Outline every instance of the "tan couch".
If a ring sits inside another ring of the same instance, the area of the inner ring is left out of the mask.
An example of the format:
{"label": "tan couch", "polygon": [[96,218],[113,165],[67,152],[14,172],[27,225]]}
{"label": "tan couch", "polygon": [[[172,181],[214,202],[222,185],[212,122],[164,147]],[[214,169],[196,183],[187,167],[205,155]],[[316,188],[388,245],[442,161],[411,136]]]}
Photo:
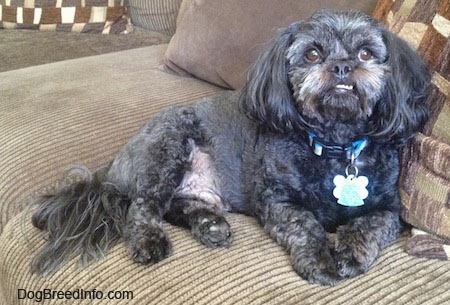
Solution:
{"label": "tan couch", "polygon": [[[408,231],[393,245],[386,249],[367,274],[340,283],[335,287],[324,287],[308,284],[291,269],[289,256],[264,233],[253,218],[233,214],[228,216],[235,233],[235,241],[229,249],[212,250],[199,245],[185,229],[165,225],[173,243],[173,256],[153,266],[142,266],[132,262],[123,243],[118,243],[103,260],[80,269],[75,258],[59,272],[47,277],[40,277],[29,273],[29,263],[33,254],[45,241],[45,234],[32,227],[29,220],[33,208],[26,208],[28,200],[37,191],[55,183],[69,165],[83,164],[92,169],[107,163],[127,140],[149,117],[162,108],[171,105],[187,103],[222,91],[222,87],[191,77],[186,77],[168,73],[164,64],[167,59],[167,44],[152,46],[34,66],[0,73],[0,191],[1,231],[0,240],[0,305],[35,304],[43,299],[42,304],[291,304],[450,304],[450,262],[417,258],[406,253],[404,247],[410,236]],[[393,20],[395,13],[391,6],[378,4],[378,13]],[[448,95],[442,107],[435,113],[442,113],[448,102]],[[445,133],[434,140],[444,141]],[[186,12],[193,12],[193,7],[188,7]]]}

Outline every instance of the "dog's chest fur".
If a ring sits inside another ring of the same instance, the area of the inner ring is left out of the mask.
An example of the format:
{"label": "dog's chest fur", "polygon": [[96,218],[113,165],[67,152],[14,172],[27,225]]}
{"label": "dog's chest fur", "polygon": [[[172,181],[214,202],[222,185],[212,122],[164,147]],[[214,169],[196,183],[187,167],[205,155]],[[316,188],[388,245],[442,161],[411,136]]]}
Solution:
{"label": "dog's chest fur", "polygon": [[337,198],[332,194],[335,187],[333,181],[336,175],[345,175],[346,168],[351,161],[316,156],[304,142],[289,141],[281,139],[268,142],[262,164],[263,175],[258,177],[261,190],[259,195],[254,198],[255,204],[264,197],[269,197],[268,201],[281,202],[294,202],[299,210],[310,210],[327,231],[334,231],[337,226],[347,223],[349,219],[364,215],[372,211],[387,208],[395,209],[398,204],[398,193],[397,188],[398,166],[396,150],[388,149],[372,144],[363,151],[355,163],[359,169],[359,174],[368,177],[369,181],[368,189],[369,195],[364,201],[364,205],[357,207],[347,207],[337,203]]}

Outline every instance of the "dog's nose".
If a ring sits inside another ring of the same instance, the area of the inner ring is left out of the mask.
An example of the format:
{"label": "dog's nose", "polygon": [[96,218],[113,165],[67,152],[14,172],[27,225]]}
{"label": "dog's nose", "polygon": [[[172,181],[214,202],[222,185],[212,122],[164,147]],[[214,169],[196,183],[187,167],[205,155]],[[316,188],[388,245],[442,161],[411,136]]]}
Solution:
{"label": "dog's nose", "polygon": [[352,73],[353,68],[349,63],[345,61],[341,61],[334,64],[334,65],[332,68],[332,73],[334,73],[334,75],[340,79],[344,79],[348,77],[350,73],[351,71]]}

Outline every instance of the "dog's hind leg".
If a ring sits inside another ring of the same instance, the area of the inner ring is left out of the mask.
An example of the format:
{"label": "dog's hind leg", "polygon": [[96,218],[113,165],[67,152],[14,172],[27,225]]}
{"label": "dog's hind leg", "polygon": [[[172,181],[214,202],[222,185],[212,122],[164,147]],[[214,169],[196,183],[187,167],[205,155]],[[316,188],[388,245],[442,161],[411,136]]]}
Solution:
{"label": "dog's hind leg", "polygon": [[170,254],[171,248],[170,242],[163,228],[160,214],[160,210],[155,202],[143,196],[134,200],[130,206],[127,215],[127,219],[124,233],[124,237],[131,255],[134,261],[145,264],[159,262]]}
{"label": "dog's hind leg", "polygon": [[[171,251],[170,242],[164,229],[162,221],[164,213],[168,210],[171,198],[183,175],[185,163],[187,163],[187,153],[178,145],[171,144],[166,147],[163,154],[161,147],[162,143],[158,142],[151,145],[148,149],[148,154],[139,156],[136,179],[136,192],[132,196],[132,202],[127,213],[124,234],[125,241],[127,242],[129,251],[132,257],[136,262],[143,263],[156,263],[168,256]],[[172,159],[171,157],[175,157],[175,150],[179,155]],[[167,138],[160,141],[167,142]]]}
{"label": "dog's hind leg", "polygon": [[128,246],[129,252],[135,261],[141,263],[155,263],[167,257],[171,251],[171,245],[162,223],[164,214],[169,210],[171,200],[177,188],[190,165],[190,156],[196,142],[202,142],[202,134],[199,121],[196,116],[194,109],[187,107],[182,108],[172,108],[158,115],[145,126],[141,130],[128,144],[113,163],[110,173],[111,180],[129,193],[131,204],[128,209],[123,236]]}

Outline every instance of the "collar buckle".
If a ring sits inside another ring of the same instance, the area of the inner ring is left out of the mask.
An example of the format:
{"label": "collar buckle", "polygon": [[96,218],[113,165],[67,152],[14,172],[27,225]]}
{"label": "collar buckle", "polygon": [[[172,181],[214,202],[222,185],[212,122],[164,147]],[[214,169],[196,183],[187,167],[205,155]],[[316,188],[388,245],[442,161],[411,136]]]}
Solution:
{"label": "collar buckle", "polygon": [[316,135],[309,133],[308,138],[310,146],[314,154],[318,156],[322,156],[337,159],[343,158],[353,161],[357,158],[368,143],[367,135],[361,139],[344,146],[331,144],[322,142],[317,139]]}

